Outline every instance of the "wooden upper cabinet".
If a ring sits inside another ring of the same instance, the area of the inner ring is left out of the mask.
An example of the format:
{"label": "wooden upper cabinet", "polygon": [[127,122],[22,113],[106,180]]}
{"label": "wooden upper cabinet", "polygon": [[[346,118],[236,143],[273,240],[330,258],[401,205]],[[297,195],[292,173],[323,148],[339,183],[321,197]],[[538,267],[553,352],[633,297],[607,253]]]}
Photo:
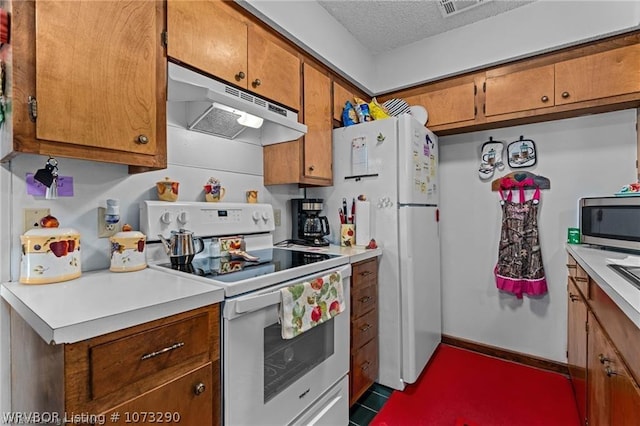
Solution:
{"label": "wooden upper cabinet", "polygon": [[555,88],[556,104],[560,105],[640,92],[640,43],[603,52],[561,62],[555,64]]}
{"label": "wooden upper cabinet", "polygon": [[485,97],[485,116],[490,116],[550,107],[554,107],[554,65],[549,65],[496,76],[487,71]]}
{"label": "wooden upper cabinet", "polygon": [[342,114],[346,101],[351,101],[353,103],[354,93],[349,90],[342,85],[334,81],[333,84],[333,118],[338,121],[342,123]]}
{"label": "wooden upper cabinet", "polygon": [[221,0],[191,1],[168,0],[167,13],[168,55],[173,58],[223,80],[298,111],[300,107],[300,61],[296,53],[288,50],[269,33],[257,25],[251,23],[237,11]]}
{"label": "wooden upper cabinet", "polygon": [[300,89],[301,81],[300,68],[301,64],[297,55],[287,50],[269,38],[269,34],[265,30],[253,25],[249,30],[248,61],[248,88],[260,95],[281,103],[296,110],[300,110]]}
{"label": "wooden upper cabinet", "polygon": [[169,41],[166,46],[168,55],[187,64],[225,80],[246,88],[247,82],[246,76],[248,71],[247,60],[248,29],[247,24],[234,15],[230,14],[231,10],[219,1],[191,1],[167,0],[167,29]]}
{"label": "wooden upper cabinet", "polygon": [[332,142],[331,83],[330,78],[306,62],[303,66],[304,82],[304,121],[308,128],[308,132],[304,137],[304,165],[303,176],[332,181]]}
{"label": "wooden upper cabinet", "polygon": [[[8,67],[11,78],[13,145],[15,151],[100,161],[152,168],[166,168],[166,67],[161,40],[165,10],[161,3],[153,1],[122,0],[118,2],[62,1],[13,2],[12,27],[21,29],[13,34],[11,46],[12,60]],[[37,106],[32,110],[28,98],[36,99]],[[35,109],[37,114],[34,120],[30,117]]]}
{"label": "wooden upper cabinet", "polygon": [[155,55],[153,50],[161,32],[155,20],[155,2],[91,2],[90,7],[82,2],[45,1],[36,3],[36,89],[38,105],[38,117],[36,123],[37,138],[81,145],[150,154],[155,152],[157,143],[155,107],[156,103]]}
{"label": "wooden upper cabinet", "polygon": [[437,90],[429,91],[416,96],[412,96],[404,98],[410,105],[421,105],[425,107],[428,113],[427,127],[431,127],[465,121],[474,120],[476,111],[475,106],[475,96],[476,90],[473,82],[468,82]]}

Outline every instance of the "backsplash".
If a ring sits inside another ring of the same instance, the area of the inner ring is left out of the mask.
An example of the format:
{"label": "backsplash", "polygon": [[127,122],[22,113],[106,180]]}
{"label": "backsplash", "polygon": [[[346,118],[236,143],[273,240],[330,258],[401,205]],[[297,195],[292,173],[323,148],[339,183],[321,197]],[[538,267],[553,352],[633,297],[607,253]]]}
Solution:
{"label": "backsplash", "polygon": [[155,183],[168,177],[180,183],[178,201],[205,201],[203,187],[210,177],[218,178],[226,191],[223,202],[245,202],[245,190],[253,189],[258,190],[259,202],[272,204],[274,209],[281,209],[282,225],[275,229],[274,242],[288,238],[290,233],[290,215],[287,209],[287,200],[293,197],[299,197],[301,190],[295,185],[281,185],[271,188],[264,188],[262,147],[236,140],[227,140],[189,131],[170,125],[168,129],[168,169],[132,175],[128,174],[127,166],[57,157],[60,176],[73,176],[74,195],[51,200],[27,194],[26,175],[42,168],[47,160],[46,156],[23,154],[18,156],[10,163],[11,179],[10,209],[11,213],[11,280],[19,279],[19,266],[21,254],[19,238],[24,228],[22,211],[26,208],[49,208],[52,215],[59,219],[60,227],[72,227],[81,234],[82,268],[85,271],[109,268],[109,239],[97,237],[98,207],[106,207],[106,199],[119,199],[121,221],[117,226],[128,223],[138,230],[140,200],[157,200]]}

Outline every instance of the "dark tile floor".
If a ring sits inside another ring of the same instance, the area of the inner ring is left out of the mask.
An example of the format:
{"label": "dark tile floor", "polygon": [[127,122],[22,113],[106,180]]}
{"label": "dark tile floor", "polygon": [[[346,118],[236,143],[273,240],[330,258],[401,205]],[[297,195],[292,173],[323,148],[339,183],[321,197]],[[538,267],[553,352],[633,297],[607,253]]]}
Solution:
{"label": "dark tile floor", "polygon": [[393,389],[387,387],[376,383],[374,383],[353,406],[350,410],[350,426],[366,426],[370,423],[386,402],[393,390]]}

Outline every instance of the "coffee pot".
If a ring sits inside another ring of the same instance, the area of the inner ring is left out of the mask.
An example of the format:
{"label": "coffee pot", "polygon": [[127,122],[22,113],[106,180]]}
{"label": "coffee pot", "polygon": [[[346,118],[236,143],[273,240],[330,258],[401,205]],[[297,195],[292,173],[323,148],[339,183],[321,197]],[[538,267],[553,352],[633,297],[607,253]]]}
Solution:
{"label": "coffee pot", "polygon": [[177,231],[171,231],[171,236],[168,240],[158,233],[160,240],[164,243],[166,251],[169,256],[172,265],[183,265],[190,264],[195,255],[203,251],[205,246],[202,238],[194,237],[193,232],[184,229],[180,229]]}

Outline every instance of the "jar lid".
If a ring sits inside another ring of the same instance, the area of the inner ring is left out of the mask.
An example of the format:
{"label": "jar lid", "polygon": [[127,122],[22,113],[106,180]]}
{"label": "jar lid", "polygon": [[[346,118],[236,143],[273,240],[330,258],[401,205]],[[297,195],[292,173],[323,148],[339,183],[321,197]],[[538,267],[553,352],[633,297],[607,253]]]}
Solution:
{"label": "jar lid", "polygon": [[72,235],[79,236],[79,232],[72,228],[36,228],[28,230],[23,236],[59,236]]}
{"label": "jar lid", "polygon": [[116,233],[111,237],[113,238],[146,238],[145,234],[139,231],[124,231]]}

